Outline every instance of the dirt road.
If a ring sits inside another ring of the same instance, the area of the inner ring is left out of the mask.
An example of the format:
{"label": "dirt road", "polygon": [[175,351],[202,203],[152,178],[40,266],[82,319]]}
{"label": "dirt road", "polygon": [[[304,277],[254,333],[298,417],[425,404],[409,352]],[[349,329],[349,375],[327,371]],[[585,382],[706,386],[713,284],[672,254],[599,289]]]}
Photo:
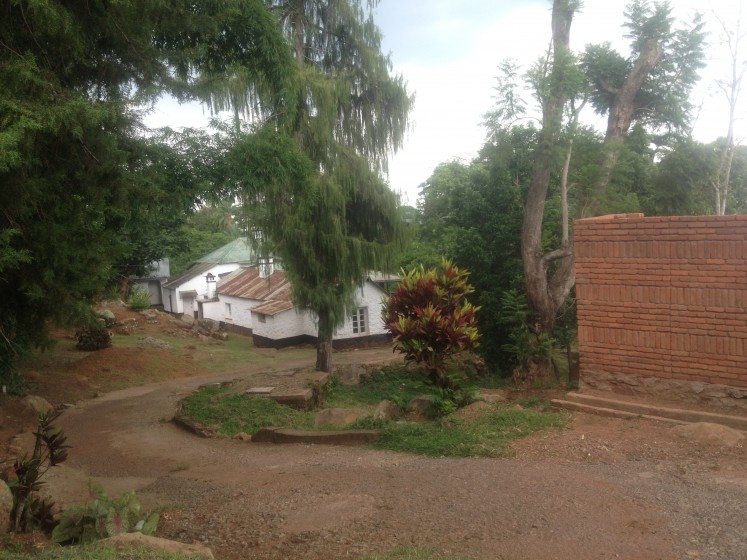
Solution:
{"label": "dirt road", "polygon": [[[481,559],[583,560],[588,559],[690,559],[736,560],[747,558],[747,476],[744,450],[705,449],[677,440],[668,427],[637,421],[625,421],[578,416],[569,430],[540,435],[517,443],[515,459],[438,459],[366,449],[294,445],[280,446],[198,438],[182,431],[169,422],[178,399],[205,381],[236,378],[236,374],[175,380],[111,393],[67,411],[61,420],[72,446],[68,463],[55,474],[51,486],[62,501],[80,500],[90,477],[113,492],[135,489],[147,505],[165,506],[160,534],[186,542],[203,541],[224,559],[351,558],[404,546],[416,546]],[[342,360],[363,360],[371,357],[364,351],[335,355]],[[248,370],[242,376],[259,374]]]}

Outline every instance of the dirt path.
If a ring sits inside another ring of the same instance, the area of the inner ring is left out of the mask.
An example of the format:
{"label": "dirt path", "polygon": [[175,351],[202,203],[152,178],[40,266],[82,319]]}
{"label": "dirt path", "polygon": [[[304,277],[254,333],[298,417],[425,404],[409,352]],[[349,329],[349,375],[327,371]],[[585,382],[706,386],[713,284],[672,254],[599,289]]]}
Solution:
{"label": "dirt path", "polygon": [[[51,485],[62,501],[80,500],[90,477],[113,492],[135,489],[147,505],[165,506],[160,534],[186,542],[201,541],[225,559],[350,558],[403,546],[430,548],[451,554],[488,559],[701,559],[728,560],[747,558],[747,479],[744,450],[722,451],[690,448],[677,440],[667,427],[652,424],[578,416],[571,429],[531,438],[518,444],[516,459],[437,459],[365,449],[318,446],[278,446],[196,438],[167,423],[179,398],[204,382],[236,378],[237,373],[186,378],[111,393],[67,411],[61,420],[72,446],[68,465],[56,473]],[[337,354],[337,359],[356,361],[369,359],[382,349]],[[284,367],[307,365],[301,360]],[[242,376],[259,374],[249,369]]]}

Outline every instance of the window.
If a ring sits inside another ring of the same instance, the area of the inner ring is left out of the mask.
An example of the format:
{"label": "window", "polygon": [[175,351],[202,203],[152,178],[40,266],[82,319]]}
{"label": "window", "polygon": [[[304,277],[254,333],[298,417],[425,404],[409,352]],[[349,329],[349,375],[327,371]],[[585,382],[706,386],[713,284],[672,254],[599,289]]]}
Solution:
{"label": "window", "polygon": [[225,313],[226,317],[231,317],[232,315],[231,303],[225,303]]}
{"label": "window", "polygon": [[366,321],[367,307],[361,307],[354,312],[352,316],[352,326],[354,334],[360,334],[366,332]]}
{"label": "window", "polygon": [[261,323],[266,323],[266,318],[265,314],[259,313],[257,314],[258,318],[258,321]]}

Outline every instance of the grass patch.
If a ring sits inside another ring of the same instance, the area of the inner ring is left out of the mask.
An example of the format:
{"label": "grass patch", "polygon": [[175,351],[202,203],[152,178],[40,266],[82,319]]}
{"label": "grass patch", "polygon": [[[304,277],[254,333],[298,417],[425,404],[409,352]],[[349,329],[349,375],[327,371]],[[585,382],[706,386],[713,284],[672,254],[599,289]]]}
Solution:
{"label": "grass patch", "polygon": [[[498,457],[506,455],[510,442],[538,431],[565,426],[567,416],[558,413],[532,410],[516,410],[500,407],[488,412],[479,418],[467,420],[452,416],[428,422],[380,421],[363,418],[345,428],[352,429],[382,429],[382,437],[374,446],[378,448],[425,455],[467,457],[473,456]],[[206,387],[183,400],[183,413],[191,418],[216,429],[219,433],[230,436],[243,432],[252,434],[264,427],[280,427],[309,430],[318,429],[314,427],[314,412],[299,411],[266,398],[232,393],[229,387]],[[350,406],[374,403],[384,398],[392,399],[392,395],[386,392],[386,388],[401,387],[401,378],[387,381],[376,376],[371,381],[352,387],[338,385],[332,388],[330,406]],[[406,383],[406,395],[423,393],[421,386]],[[339,429],[339,427],[326,426],[320,429]]]}
{"label": "grass patch", "polygon": [[63,547],[56,546],[43,551],[35,552],[10,552],[0,550],[0,560],[191,560],[192,557],[177,555],[134,547],[125,550],[119,551],[97,544]]}
{"label": "grass patch", "polygon": [[505,456],[510,442],[541,430],[564,427],[567,418],[562,414],[524,410],[497,409],[475,420],[469,421],[446,416],[443,420],[424,423],[390,422],[383,427],[382,437],[374,446],[395,451],[401,451],[432,456],[445,456],[468,457],[474,456],[493,457]]}
{"label": "grass patch", "polygon": [[374,405],[383,400],[391,400],[403,409],[411,399],[418,395],[425,394],[437,395],[438,390],[427,382],[423,376],[410,373],[401,367],[389,367],[363,379],[359,385],[350,386],[342,384],[335,377],[324,402],[331,407],[348,407],[364,405]]}
{"label": "grass patch", "polygon": [[313,413],[301,411],[279,404],[270,398],[250,396],[242,393],[230,393],[228,387],[205,387],[182,401],[183,414],[203,424],[216,428],[219,433],[231,436],[241,432],[253,434],[263,427],[283,427],[299,429],[313,429]]}
{"label": "grass patch", "polygon": [[432,550],[417,548],[406,547],[396,549],[388,553],[362,557],[358,560],[471,560],[467,557],[457,557],[444,555]]}

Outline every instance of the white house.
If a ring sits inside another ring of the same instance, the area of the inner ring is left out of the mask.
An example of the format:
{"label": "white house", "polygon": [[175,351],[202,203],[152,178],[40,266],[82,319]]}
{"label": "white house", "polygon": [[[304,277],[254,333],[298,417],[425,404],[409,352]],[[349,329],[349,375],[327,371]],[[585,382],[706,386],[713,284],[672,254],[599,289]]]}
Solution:
{"label": "white house", "polygon": [[197,317],[203,304],[216,301],[215,287],[220,277],[237,270],[241,265],[256,264],[256,256],[248,241],[243,238],[239,238],[208,254],[201,258],[183,274],[170,280],[163,285],[163,298],[164,310],[172,313],[179,314],[187,313]]}
{"label": "white house", "polygon": [[[243,267],[222,279],[217,288],[218,301],[212,304],[210,308],[204,307],[206,317],[221,321],[235,330],[252,334],[255,346],[277,348],[300,344],[317,342],[317,321],[314,312],[296,307],[293,301],[291,285],[284,270],[274,270],[270,267]],[[382,303],[387,294],[384,284],[398,279],[389,275],[373,274],[366,278],[355,294],[356,306],[343,325],[337,328],[333,336],[333,346],[337,348],[363,345],[391,340],[380,315]]]}
{"label": "white house", "polygon": [[148,292],[150,296],[150,306],[157,306],[163,304],[163,284],[167,281],[170,274],[170,266],[169,259],[166,258],[150,264],[146,273],[140,277],[131,277],[130,282],[132,288]]}

